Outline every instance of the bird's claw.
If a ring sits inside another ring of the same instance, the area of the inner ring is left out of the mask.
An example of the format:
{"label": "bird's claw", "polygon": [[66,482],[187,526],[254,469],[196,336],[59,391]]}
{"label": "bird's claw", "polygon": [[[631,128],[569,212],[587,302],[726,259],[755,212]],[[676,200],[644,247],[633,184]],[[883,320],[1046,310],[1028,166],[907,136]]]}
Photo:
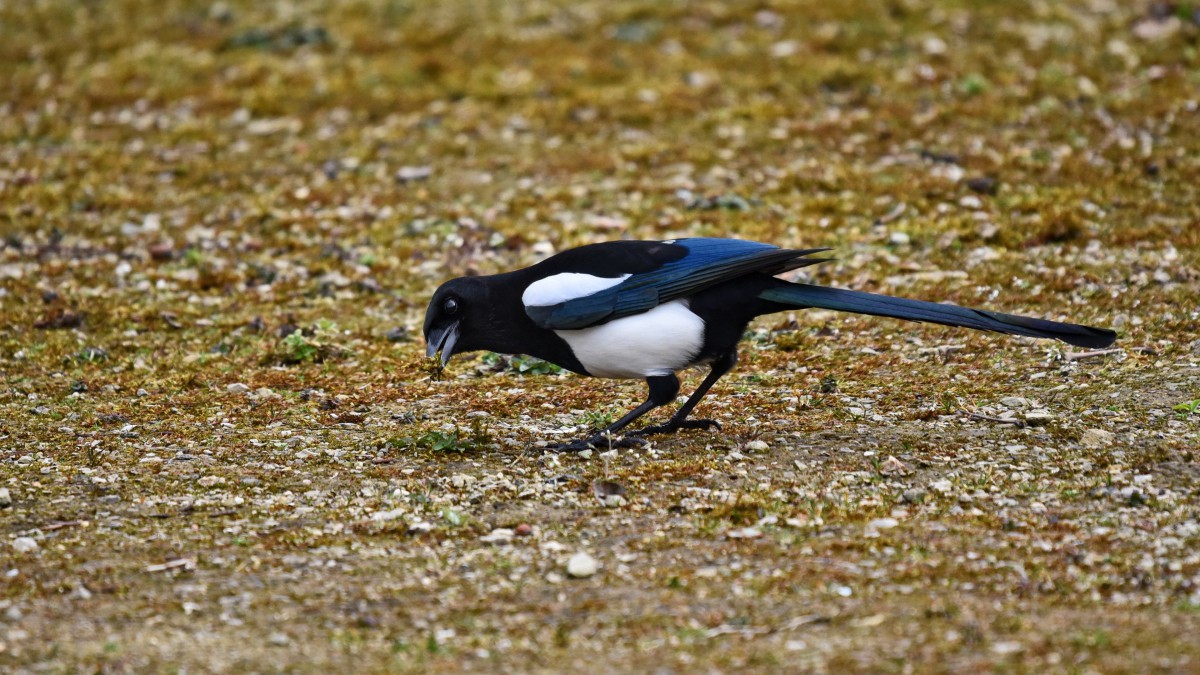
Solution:
{"label": "bird's claw", "polygon": [[644,437],[652,435],[674,433],[682,429],[696,429],[701,430],[720,429],[721,425],[717,421],[709,419],[686,419],[681,421],[649,426],[617,436],[602,433],[598,433],[588,438],[545,446],[547,450],[556,452],[573,453],[590,450],[606,451],[610,449],[640,447],[650,443]]}
{"label": "bird's claw", "polygon": [[577,439],[570,442],[547,445],[545,449],[553,452],[570,453],[576,453],[591,449],[590,439]]}
{"label": "bird's claw", "polygon": [[589,438],[583,439],[577,439],[573,441],[546,446],[546,449],[556,452],[574,453],[589,450],[597,450],[606,451],[610,449],[638,447],[646,445],[649,441],[630,435],[613,436],[611,435],[598,434]]}
{"label": "bird's claw", "polygon": [[721,426],[718,421],[710,419],[690,419],[682,421],[677,428],[683,429],[714,430],[720,430]]}

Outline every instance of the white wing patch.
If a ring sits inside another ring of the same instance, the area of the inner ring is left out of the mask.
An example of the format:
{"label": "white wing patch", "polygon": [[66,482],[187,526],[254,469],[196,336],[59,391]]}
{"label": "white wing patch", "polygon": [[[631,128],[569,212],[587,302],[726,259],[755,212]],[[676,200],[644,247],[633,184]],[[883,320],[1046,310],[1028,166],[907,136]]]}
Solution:
{"label": "white wing patch", "polygon": [[559,273],[534,282],[527,287],[522,296],[522,301],[525,306],[548,306],[587,296],[615,286],[631,276],[627,274],[617,277],[601,277],[579,273]]}
{"label": "white wing patch", "polygon": [[612,378],[642,378],[673,373],[693,364],[702,347],[704,332],[704,321],[690,310],[685,300],[676,300],[656,307],[649,311],[615,320],[601,325],[578,330],[564,330],[554,331],[568,344],[583,367],[593,376]]}

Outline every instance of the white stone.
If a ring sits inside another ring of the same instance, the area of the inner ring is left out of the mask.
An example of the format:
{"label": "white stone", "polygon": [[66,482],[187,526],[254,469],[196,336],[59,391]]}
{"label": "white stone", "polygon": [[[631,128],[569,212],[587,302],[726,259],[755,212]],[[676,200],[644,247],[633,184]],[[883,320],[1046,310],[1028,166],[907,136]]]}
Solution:
{"label": "white stone", "polygon": [[405,509],[397,508],[398,509],[376,511],[371,515],[371,519],[377,522],[383,522],[402,518],[406,513]]}
{"label": "white stone", "polygon": [[626,500],[622,495],[616,494],[611,494],[604,497],[603,502],[604,506],[610,508],[620,507],[626,504]]}
{"label": "white stone", "polygon": [[998,655],[1008,655],[1018,653],[1024,650],[1022,643],[1013,641],[995,642],[991,647],[991,651]]}
{"label": "white stone", "polygon": [[1114,440],[1114,434],[1106,430],[1095,428],[1090,428],[1085,431],[1081,438],[1081,442],[1085,447],[1092,448],[1097,448],[1106,447],[1112,444]]}
{"label": "white stone", "polygon": [[36,540],[30,537],[18,537],[11,542],[11,547],[19,553],[30,553],[38,550],[39,546]]}
{"label": "white stone", "polygon": [[1052,413],[1044,409],[1039,409],[1026,412],[1023,416],[1026,423],[1032,426],[1043,426],[1054,419]]}
{"label": "white stone", "polygon": [[896,518],[886,517],[884,518],[874,519],[867,524],[867,530],[878,530],[893,529],[899,525],[899,522]]}
{"label": "white stone", "polygon": [[762,536],[762,532],[760,529],[753,527],[744,527],[746,528],[741,528],[729,530],[726,534],[727,538],[732,539],[754,539]]}
{"label": "white stone", "polygon": [[940,38],[935,36],[930,36],[923,41],[922,46],[926,54],[934,56],[944,54],[948,49],[946,42]]}
{"label": "white stone", "polygon": [[480,542],[491,544],[506,544],[511,542],[515,535],[515,530],[507,528],[497,528],[492,530],[489,534],[480,538]]}
{"label": "white stone", "polygon": [[953,489],[953,485],[951,481],[947,479],[944,479],[931,483],[929,487],[934,491],[943,494],[949,494]]}
{"label": "white stone", "polygon": [[599,563],[591,556],[585,552],[576,552],[568,561],[566,570],[568,575],[574,578],[586,578],[595,575],[599,569]]}

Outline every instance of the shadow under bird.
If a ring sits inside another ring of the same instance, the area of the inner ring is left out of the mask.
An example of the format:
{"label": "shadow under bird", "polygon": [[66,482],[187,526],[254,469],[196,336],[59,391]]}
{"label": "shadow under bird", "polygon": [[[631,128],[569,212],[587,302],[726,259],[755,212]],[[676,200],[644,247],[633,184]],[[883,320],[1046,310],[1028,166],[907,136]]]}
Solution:
{"label": "shadow under bird", "polygon": [[716,381],[736,365],[738,343],[751,320],[760,315],[806,308],[837,310],[1031,337],[1057,339],[1078,347],[1103,348],[1113,343],[1117,334],[1110,330],[950,305],[785,281],[773,275],[830,260],[813,256],[829,249],[786,249],[763,243],[723,238],[693,238],[661,241],[616,241],[587,245],[562,252],[527,268],[497,275],[456,278],[445,283],[435,292],[425,316],[424,333],[430,358],[440,352],[443,367],[454,354],[479,350],[534,356],[574,372],[594,377],[646,379],[649,389],[648,400],[591,437],[558,446],[563,451],[631,441],[616,435],[652,409],[674,402],[681,386],[675,373],[690,366],[707,365],[710,371],[696,390],[668,421],[625,434],[627,438],[720,426],[712,420],[688,417]]}

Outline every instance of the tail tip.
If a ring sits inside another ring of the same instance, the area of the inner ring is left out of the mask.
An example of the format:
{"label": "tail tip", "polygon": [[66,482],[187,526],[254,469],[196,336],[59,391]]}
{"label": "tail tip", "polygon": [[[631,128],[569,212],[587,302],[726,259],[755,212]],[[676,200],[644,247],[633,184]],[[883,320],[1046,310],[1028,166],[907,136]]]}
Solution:
{"label": "tail tip", "polygon": [[1081,326],[1084,330],[1082,332],[1061,337],[1066,342],[1074,346],[1095,349],[1101,349],[1109,347],[1114,344],[1117,338],[1117,332],[1108,329]]}

